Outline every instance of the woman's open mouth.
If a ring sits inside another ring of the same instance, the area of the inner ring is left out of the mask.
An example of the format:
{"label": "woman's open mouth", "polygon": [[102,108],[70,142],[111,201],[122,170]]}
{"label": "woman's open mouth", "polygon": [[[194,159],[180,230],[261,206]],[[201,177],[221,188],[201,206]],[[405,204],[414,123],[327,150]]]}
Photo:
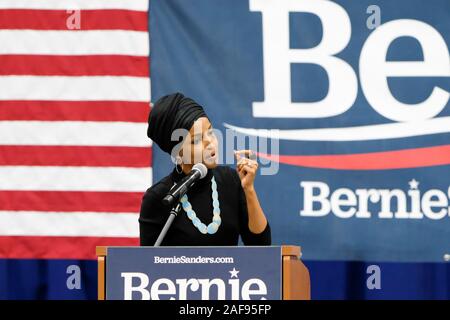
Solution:
{"label": "woman's open mouth", "polygon": [[207,162],[211,163],[216,162],[217,158],[217,155],[215,151],[214,151],[210,153],[208,153],[206,154],[204,160]]}

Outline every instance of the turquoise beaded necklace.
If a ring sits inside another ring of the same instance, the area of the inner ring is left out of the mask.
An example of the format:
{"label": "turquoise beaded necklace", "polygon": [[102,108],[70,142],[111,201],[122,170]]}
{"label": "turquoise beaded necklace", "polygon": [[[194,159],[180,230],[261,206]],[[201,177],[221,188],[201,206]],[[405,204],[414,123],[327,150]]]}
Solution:
{"label": "turquoise beaded necklace", "polygon": [[217,187],[214,177],[212,177],[211,184],[212,193],[213,211],[213,218],[211,223],[207,226],[200,221],[188,200],[188,198],[186,194],[182,197],[180,201],[184,210],[187,214],[188,218],[192,221],[193,225],[203,234],[215,234],[218,230],[221,223],[220,211],[220,207],[218,198]]}

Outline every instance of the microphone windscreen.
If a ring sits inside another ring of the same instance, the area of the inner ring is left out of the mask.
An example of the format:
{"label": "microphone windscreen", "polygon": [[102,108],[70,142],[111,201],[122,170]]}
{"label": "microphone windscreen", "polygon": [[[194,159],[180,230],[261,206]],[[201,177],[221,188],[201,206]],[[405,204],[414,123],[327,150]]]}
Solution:
{"label": "microphone windscreen", "polygon": [[200,177],[201,179],[205,177],[207,174],[207,170],[206,166],[202,163],[198,163],[194,165],[192,170],[198,170],[200,173]]}

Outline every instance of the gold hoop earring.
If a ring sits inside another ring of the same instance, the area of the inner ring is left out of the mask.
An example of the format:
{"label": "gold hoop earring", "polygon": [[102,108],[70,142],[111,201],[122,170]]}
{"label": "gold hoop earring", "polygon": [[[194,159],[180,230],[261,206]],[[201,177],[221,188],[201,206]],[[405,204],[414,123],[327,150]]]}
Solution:
{"label": "gold hoop earring", "polygon": [[182,167],[182,161],[181,157],[177,157],[176,160],[176,167],[175,169],[178,174],[181,174],[183,172]]}

